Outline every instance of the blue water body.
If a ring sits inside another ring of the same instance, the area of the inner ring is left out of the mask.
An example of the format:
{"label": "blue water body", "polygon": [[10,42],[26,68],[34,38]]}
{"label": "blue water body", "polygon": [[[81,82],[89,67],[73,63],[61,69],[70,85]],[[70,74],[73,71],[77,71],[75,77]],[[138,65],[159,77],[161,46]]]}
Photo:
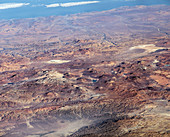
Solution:
{"label": "blue water body", "polygon": [[[71,14],[88,12],[97,11],[109,10],[114,8],[118,8],[122,6],[127,6],[146,5],[162,5],[162,4],[166,5],[170,5],[170,0],[0,0],[0,19],[10,19],[29,18],[40,17],[58,15],[67,15]],[[72,2],[81,2],[77,4],[74,3],[71,7],[70,4]],[[48,6],[52,4],[58,4],[58,6],[57,6]],[[88,3],[80,3],[86,1],[91,1]],[[66,4],[68,6],[62,6],[62,4]]]}

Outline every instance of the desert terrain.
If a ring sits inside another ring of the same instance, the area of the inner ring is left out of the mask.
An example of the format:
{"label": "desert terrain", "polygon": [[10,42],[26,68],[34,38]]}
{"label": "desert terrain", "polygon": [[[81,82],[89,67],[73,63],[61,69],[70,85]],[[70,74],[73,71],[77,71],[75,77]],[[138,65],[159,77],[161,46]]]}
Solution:
{"label": "desert terrain", "polygon": [[119,136],[130,137],[166,137],[170,136],[170,51],[170,7],[164,5],[158,6],[146,6],[124,7],[107,11],[96,12],[77,14],[66,16],[53,16],[29,19],[9,20],[1,20],[0,23],[0,123],[0,136],[5,137],[62,137],[66,136],[75,137],[115,137]]}

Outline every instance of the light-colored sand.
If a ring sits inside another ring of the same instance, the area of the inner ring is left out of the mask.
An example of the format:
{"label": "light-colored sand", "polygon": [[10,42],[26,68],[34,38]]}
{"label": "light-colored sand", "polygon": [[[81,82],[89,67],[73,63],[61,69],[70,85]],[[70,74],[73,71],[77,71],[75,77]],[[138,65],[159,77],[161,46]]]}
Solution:
{"label": "light-colored sand", "polygon": [[[91,124],[92,122],[91,120],[87,119],[80,119],[82,120],[71,121],[73,122],[69,121],[64,121],[63,119],[64,123],[57,122],[53,122],[56,123],[56,130],[54,130],[54,127],[51,127],[51,131],[49,130],[47,130],[45,134],[45,132],[43,133],[42,131],[42,134],[38,134],[38,136],[36,132],[36,134],[29,135],[26,137],[42,137],[40,136],[47,137],[65,137],[70,135],[75,132],[79,129],[85,126],[87,126]],[[43,124],[41,128],[43,129]],[[52,124],[51,126],[53,126]],[[37,128],[36,126],[35,128]]]}
{"label": "light-colored sand", "polygon": [[71,61],[69,60],[49,60],[51,61],[47,61],[47,63],[54,64],[58,64],[67,63]]}
{"label": "light-colored sand", "polygon": [[56,71],[52,71],[48,73],[50,78],[53,79],[64,79],[63,76],[63,74]]}
{"label": "light-colored sand", "polygon": [[150,53],[151,52],[155,52],[157,50],[162,49],[166,49],[163,47],[157,47],[153,44],[148,44],[144,45],[140,45],[136,46],[130,48],[130,50],[140,49],[144,49],[146,53],[147,52]]}
{"label": "light-colored sand", "polygon": [[69,135],[70,135],[75,132],[79,129],[85,126],[86,126],[90,125],[92,121],[91,121],[87,119],[80,119],[82,120],[78,120],[73,122],[68,122],[63,125],[63,128],[62,128],[55,132],[50,134],[46,135],[46,137],[64,137],[65,135],[65,137]]}

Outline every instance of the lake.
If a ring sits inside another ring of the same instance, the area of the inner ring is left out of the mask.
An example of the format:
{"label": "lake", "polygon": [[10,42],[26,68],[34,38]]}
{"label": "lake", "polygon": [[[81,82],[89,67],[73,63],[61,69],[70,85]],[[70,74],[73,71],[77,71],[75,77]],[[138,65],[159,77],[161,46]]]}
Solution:
{"label": "lake", "polygon": [[88,12],[97,11],[102,11],[120,7],[123,6],[127,6],[146,5],[158,5],[162,4],[166,5],[170,5],[170,0],[92,0],[44,0],[1,0],[0,3],[0,19],[11,19],[30,18],[41,17],[57,15],[67,15],[71,14]]}

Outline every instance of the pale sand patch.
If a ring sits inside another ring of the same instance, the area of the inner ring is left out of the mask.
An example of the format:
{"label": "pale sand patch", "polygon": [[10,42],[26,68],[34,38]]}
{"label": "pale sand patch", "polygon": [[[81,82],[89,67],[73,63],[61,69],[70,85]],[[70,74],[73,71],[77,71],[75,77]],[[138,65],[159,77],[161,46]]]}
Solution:
{"label": "pale sand patch", "polygon": [[26,121],[26,124],[28,128],[34,128],[27,119]]}
{"label": "pale sand patch", "polygon": [[46,63],[55,64],[59,64],[66,63],[70,62],[70,60],[49,60],[51,61],[47,61]]}
{"label": "pale sand patch", "polygon": [[168,113],[160,113],[159,115],[170,117],[170,114]]}
{"label": "pale sand patch", "polygon": [[153,44],[148,44],[144,45],[140,45],[136,46],[130,48],[130,50],[139,49],[144,49],[146,53],[147,52],[150,53],[151,52],[155,52],[157,50],[162,49],[166,49],[163,47],[157,47]]}
{"label": "pale sand patch", "polygon": [[53,79],[57,79],[55,78],[60,79],[64,79],[63,76],[63,74],[56,71],[52,71],[48,73],[50,78]]}
{"label": "pale sand patch", "polygon": [[30,123],[30,122],[26,117],[25,115],[26,124],[28,128],[34,128]]}
{"label": "pale sand patch", "polygon": [[[71,121],[73,122],[65,121],[63,122],[65,123],[56,123],[59,127],[60,128],[56,128],[56,131],[52,131],[52,132],[50,131],[46,131],[48,132],[41,136],[46,137],[65,137],[70,135],[78,130],[83,127],[86,126],[90,125],[92,122],[91,120],[85,119],[80,119],[82,120]],[[40,137],[41,135],[40,133],[39,136],[36,136],[36,134],[34,135],[29,135],[26,137]]]}
{"label": "pale sand patch", "polygon": [[55,132],[50,134],[46,135],[46,137],[62,137],[66,136],[65,137],[70,135],[78,130],[83,127],[86,126],[90,125],[92,122],[91,120],[85,119],[80,119],[82,120],[78,120],[73,122],[68,122],[65,124],[64,124],[63,128],[62,128]]}

